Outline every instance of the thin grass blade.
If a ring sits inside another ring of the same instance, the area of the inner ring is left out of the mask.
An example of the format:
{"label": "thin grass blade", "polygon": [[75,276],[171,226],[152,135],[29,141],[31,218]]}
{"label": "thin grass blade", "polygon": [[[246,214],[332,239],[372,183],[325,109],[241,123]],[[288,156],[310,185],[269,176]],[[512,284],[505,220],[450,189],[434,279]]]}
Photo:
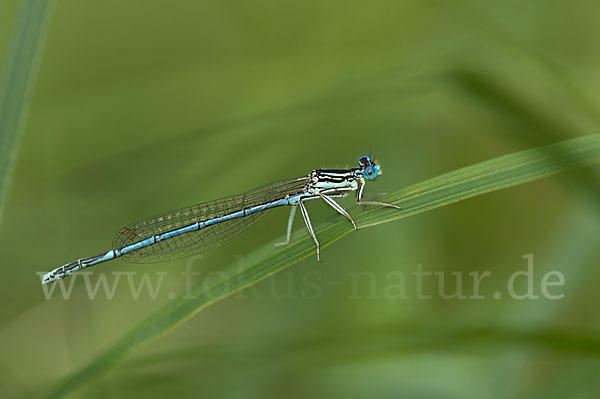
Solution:
{"label": "thin grass blade", "polygon": [[[383,199],[403,207],[402,211],[381,207],[373,207],[355,217],[357,224],[363,228],[393,221],[479,195],[541,178],[572,169],[600,163],[600,134],[577,138],[500,157],[454,171],[387,195]],[[177,327],[206,307],[240,290],[252,285],[314,253],[314,245],[310,237],[306,236],[283,249],[274,247],[272,243],[267,244],[247,256],[243,265],[232,265],[225,269],[220,279],[207,284],[198,284],[189,295],[175,300],[138,324],[87,366],[70,376],[58,385],[52,396],[63,396],[89,381],[144,343],[153,341]],[[321,243],[321,247],[325,247],[353,230],[346,219],[334,215],[316,230]]]}
{"label": "thin grass blade", "polygon": [[0,221],[1,223],[4,204],[16,160],[23,127],[27,112],[34,80],[37,70],[50,12],[53,4],[53,0],[21,0],[16,23],[3,70],[3,75],[0,82]]}

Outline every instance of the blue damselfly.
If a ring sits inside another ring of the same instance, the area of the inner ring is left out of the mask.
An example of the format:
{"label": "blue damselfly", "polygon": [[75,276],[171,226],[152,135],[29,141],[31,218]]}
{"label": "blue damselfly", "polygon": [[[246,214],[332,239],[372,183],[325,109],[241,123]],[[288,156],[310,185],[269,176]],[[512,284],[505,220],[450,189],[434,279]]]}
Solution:
{"label": "blue damselfly", "polygon": [[290,242],[293,219],[298,205],[309,233],[315,243],[317,257],[320,261],[320,247],[305,206],[303,202],[314,199],[321,199],[350,221],[357,230],[354,219],[332,198],[345,196],[352,191],[357,191],[357,203],[363,205],[376,205],[402,209],[396,205],[380,202],[362,201],[363,191],[366,181],[373,181],[382,173],[380,167],[368,156],[362,156],[358,162],[358,168],[336,170],[332,169],[317,169],[304,176],[270,184],[242,194],[203,203],[158,215],[129,225],[120,229],[113,241],[113,249],[98,255],[79,259],[53,270],[42,277],[42,283],[47,283],[61,279],[79,270],[120,257],[129,262],[136,263],[152,263],[182,258],[219,245],[255,222],[269,209],[285,205],[292,206],[288,222],[286,241],[275,245],[284,245]]}

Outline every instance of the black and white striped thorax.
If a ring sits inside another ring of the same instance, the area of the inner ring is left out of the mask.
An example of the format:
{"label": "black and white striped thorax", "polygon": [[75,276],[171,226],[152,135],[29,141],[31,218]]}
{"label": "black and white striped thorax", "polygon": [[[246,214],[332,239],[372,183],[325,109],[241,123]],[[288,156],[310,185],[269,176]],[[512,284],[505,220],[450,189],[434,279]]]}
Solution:
{"label": "black and white striped thorax", "polygon": [[344,192],[357,190],[362,178],[362,171],[358,168],[353,169],[342,169],[338,170],[334,169],[317,169],[312,171],[306,184],[306,192],[313,194],[333,192],[340,191]]}

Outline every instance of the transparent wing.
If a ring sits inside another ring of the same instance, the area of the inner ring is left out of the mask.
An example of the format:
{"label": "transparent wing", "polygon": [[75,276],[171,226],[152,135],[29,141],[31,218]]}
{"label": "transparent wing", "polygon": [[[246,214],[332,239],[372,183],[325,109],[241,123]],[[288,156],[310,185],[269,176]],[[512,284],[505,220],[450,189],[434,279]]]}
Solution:
{"label": "transparent wing", "polygon": [[[119,230],[113,241],[113,248],[118,249],[143,240],[149,237],[183,227],[201,221],[207,220],[226,215],[239,210],[279,199],[284,197],[302,192],[307,180],[307,176],[299,178],[286,180],[269,184],[245,193],[202,203],[157,215],[128,225]],[[132,263],[154,263],[183,258],[219,245],[240,232],[254,223],[264,215],[264,211],[247,216],[212,225],[202,229],[173,237],[144,248],[123,255],[123,259]]]}

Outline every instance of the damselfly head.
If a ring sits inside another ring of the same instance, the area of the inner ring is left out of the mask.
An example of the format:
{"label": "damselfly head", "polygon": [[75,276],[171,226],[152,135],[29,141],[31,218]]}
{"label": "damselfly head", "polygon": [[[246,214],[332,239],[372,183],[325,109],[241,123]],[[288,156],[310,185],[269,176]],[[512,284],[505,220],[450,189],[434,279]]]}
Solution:
{"label": "damselfly head", "polygon": [[358,163],[361,169],[364,178],[371,181],[375,180],[378,176],[382,174],[380,166],[375,164],[375,162],[370,156],[367,155],[360,157]]}

